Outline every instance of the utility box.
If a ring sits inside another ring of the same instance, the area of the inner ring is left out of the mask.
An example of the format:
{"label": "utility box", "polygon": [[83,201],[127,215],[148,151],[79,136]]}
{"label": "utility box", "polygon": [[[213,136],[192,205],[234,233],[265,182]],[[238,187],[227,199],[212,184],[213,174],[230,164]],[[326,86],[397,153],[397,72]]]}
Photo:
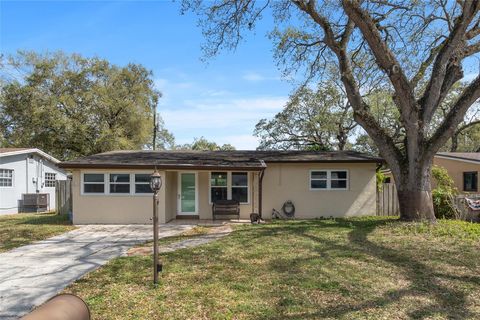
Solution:
{"label": "utility box", "polygon": [[22,197],[22,211],[25,212],[44,212],[49,210],[49,205],[50,195],[47,193],[31,193],[27,194],[23,194]]}

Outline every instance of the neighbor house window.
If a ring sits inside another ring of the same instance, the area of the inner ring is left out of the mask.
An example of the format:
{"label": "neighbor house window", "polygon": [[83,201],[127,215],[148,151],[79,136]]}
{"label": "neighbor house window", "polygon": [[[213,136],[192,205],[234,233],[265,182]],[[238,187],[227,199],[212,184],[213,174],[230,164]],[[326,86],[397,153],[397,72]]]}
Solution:
{"label": "neighbor house window", "polygon": [[231,189],[232,199],[235,200],[239,201],[240,203],[244,203],[248,202],[248,174],[245,172],[232,172],[231,175]]}
{"label": "neighbor house window", "polygon": [[84,193],[104,193],[105,191],[104,178],[104,174],[100,174],[97,173],[93,174],[84,174],[83,177],[83,189]]}
{"label": "neighbor house window", "polygon": [[55,187],[56,185],[56,173],[52,173],[46,172],[45,175],[45,187]]}
{"label": "neighbor house window", "polygon": [[135,193],[140,194],[145,194],[152,193],[152,191],[150,185],[150,174],[135,174]]}
{"label": "neighbor house window", "polygon": [[478,172],[464,172],[463,175],[463,191],[477,192],[478,190]]}
{"label": "neighbor house window", "polygon": [[0,169],[0,187],[12,187],[13,185],[13,170],[9,169]]}
{"label": "neighbor house window", "polygon": [[310,173],[310,190],[348,190],[348,171],[344,170],[311,170]]}
{"label": "neighbor house window", "polygon": [[113,194],[119,193],[120,194],[126,193],[130,193],[130,175],[127,173],[124,173],[120,174],[109,174],[109,192]]}
{"label": "neighbor house window", "polygon": [[211,201],[212,203],[218,200],[226,200],[228,195],[227,174],[227,172],[212,172],[210,177],[211,197]]}

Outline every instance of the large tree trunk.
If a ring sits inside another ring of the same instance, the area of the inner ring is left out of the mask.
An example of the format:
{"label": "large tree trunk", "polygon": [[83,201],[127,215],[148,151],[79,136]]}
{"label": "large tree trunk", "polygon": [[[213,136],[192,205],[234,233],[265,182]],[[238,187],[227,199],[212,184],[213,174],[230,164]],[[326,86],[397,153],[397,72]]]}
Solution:
{"label": "large tree trunk", "polygon": [[414,165],[413,172],[408,172],[408,170],[404,170],[397,173],[393,172],[397,188],[400,213],[400,219],[406,221],[425,221],[436,222],[433,205],[431,187],[431,163],[425,165],[417,164]]}

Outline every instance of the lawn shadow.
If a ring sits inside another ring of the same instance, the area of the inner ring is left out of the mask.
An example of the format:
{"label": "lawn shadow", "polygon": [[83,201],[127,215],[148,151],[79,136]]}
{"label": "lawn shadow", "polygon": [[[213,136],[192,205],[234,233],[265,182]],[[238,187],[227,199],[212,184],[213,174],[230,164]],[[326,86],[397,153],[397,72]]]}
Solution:
{"label": "lawn shadow", "polygon": [[480,277],[458,277],[437,272],[408,254],[382,246],[369,240],[368,236],[378,227],[392,221],[391,219],[372,221],[356,221],[336,220],[339,227],[349,227],[353,228],[348,234],[349,245],[340,245],[335,242],[306,233],[301,235],[329,247],[318,251],[319,255],[324,255],[331,250],[354,250],[358,253],[382,260],[402,270],[402,276],[406,277],[411,283],[409,287],[396,290],[389,290],[380,297],[356,304],[346,305],[339,305],[323,308],[313,313],[308,313],[288,315],[283,315],[282,319],[315,319],[327,317],[339,318],[353,312],[364,311],[374,308],[383,307],[396,302],[401,298],[407,296],[416,296],[420,295],[434,298],[435,303],[425,306],[419,306],[408,313],[409,317],[415,319],[421,319],[440,314],[450,319],[470,319],[474,317],[467,307],[467,297],[463,292],[442,284],[439,278],[475,283],[479,283]]}

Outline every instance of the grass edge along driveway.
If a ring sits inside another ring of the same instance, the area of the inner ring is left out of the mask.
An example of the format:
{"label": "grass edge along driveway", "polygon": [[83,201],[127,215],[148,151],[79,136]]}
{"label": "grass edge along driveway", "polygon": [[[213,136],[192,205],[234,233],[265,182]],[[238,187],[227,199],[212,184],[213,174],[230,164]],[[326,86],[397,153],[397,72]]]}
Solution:
{"label": "grass edge along driveway", "polygon": [[56,235],[75,229],[75,228],[68,219],[68,215],[58,215],[54,213],[19,213],[21,214],[0,215],[0,252],[4,252],[20,246],[23,246],[31,243],[35,241],[43,240]]}
{"label": "grass edge along driveway", "polygon": [[363,218],[278,222],[262,225],[240,225],[227,237],[200,247],[185,249],[161,255],[164,267],[158,288],[152,285],[151,256],[137,256],[117,258],[98,270],[89,274],[66,289],[84,298],[90,306],[94,319],[362,319],[480,319],[480,225],[456,221],[439,221],[437,225],[398,222],[386,217]]}

